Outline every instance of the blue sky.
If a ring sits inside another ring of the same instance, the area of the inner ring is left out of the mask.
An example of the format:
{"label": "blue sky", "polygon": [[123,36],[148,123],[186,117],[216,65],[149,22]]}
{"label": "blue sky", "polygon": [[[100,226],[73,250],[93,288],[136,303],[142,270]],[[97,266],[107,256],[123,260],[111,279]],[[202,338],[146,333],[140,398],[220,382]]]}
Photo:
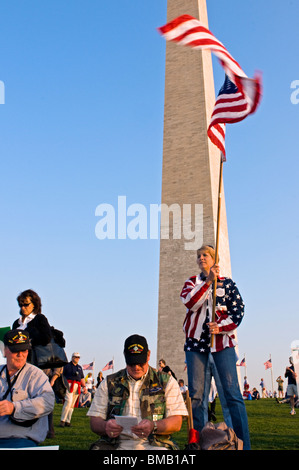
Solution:
{"label": "blue sky", "polygon": [[[114,356],[116,369],[123,367],[122,348],[125,337],[136,331],[147,336],[152,350],[152,364],[156,362],[159,250],[159,240],[99,240],[95,234],[97,206],[104,203],[117,207],[118,196],[126,196],[127,205],[139,203],[147,207],[160,203],[163,133],[165,40],[155,30],[166,22],[166,0],[118,0],[114,2],[53,0],[44,2],[12,0],[0,4],[0,80],[5,84],[5,104],[0,105],[1,139],[0,232],[2,326],[10,325],[18,316],[16,297],[23,289],[32,288],[42,297],[43,312],[52,324],[66,333],[68,355],[79,350],[82,364],[96,359],[96,373]],[[271,371],[265,371],[263,364],[272,355],[274,377],[284,373],[290,352],[290,343],[299,338],[296,300],[298,251],[298,127],[299,105],[291,103],[291,84],[298,79],[298,1],[230,0],[223,2],[208,0],[209,28],[224,44],[250,78],[257,70],[263,73],[263,100],[255,115],[238,124],[228,126],[226,139],[227,159],[224,169],[224,178],[233,276],[246,302],[246,315],[239,329],[240,358],[245,354],[250,385],[257,386],[261,377],[265,377],[267,388],[271,387]],[[217,61],[213,59],[216,94],[223,81],[223,71]]]}

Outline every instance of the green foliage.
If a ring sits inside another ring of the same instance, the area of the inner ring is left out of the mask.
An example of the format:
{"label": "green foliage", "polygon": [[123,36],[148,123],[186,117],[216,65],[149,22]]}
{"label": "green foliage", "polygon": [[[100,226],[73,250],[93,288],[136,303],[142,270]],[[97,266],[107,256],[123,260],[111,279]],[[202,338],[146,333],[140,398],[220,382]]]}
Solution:
{"label": "green foliage", "polygon": [[[273,399],[263,399],[256,401],[245,401],[247,410],[251,440],[252,450],[299,450],[299,409],[297,409],[297,414],[293,416],[290,415],[290,406],[287,404],[279,404]],[[54,413],[54,418],[55,438],[46,440],[42,445],[59,445],[59,450],[88,450],[92,442],[96,441],[98,437],[90,430],[89,419],[86,415],[87,409],[75,409],[72,418],[71,427],[59,428],[62,405],[56,403]],[[182,450],[188,442],[188,434],[186,421],[184,421],[181,431],[174,435],[174,439],[179,445]],[[216,413],[218,423],[223,420],[220,403],[217,400]]]}

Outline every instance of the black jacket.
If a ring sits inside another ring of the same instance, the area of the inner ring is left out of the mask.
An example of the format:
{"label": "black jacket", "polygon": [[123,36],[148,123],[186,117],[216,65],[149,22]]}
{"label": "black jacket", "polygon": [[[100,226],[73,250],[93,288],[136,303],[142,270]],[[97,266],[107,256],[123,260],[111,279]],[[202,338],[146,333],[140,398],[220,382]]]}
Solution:
{"label": "black jacket", "polygon": [[[51,329],[47,319],[44,315],[40,313],[35,316],[27,325],[25,330],[29,335],[33,347],[39,345],[44,346],[49,343],[52,337]],[[16,320],[13,324],[12,329],[18,328],[20,323]]]}

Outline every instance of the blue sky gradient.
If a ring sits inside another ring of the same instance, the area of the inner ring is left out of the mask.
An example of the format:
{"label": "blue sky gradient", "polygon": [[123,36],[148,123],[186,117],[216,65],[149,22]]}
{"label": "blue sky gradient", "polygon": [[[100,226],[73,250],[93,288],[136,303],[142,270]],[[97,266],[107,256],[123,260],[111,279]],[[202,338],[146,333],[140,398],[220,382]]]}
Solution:
{"label": "blue sky gradient", "polygon": [[[116,370],[124,365],[122,354],[124,338],[134,332],[146,335],[152,350],[152,364],[156,361],[159,255],[159,240],[99,240],[95,234],[97,205],[104,203],[111,204],[116,208],[119,196],[126,196],[128,204],[159,204],[161,199],[165,54],[165,41],[155,29],[166,22],[166,0],[126,0],[111,2],[53,0],[47,2],[11,0],[0,5],[0,80],[5,84],[5,104],[0,105],[1,139],[0,218],[2,326],[11,325],[18,316],[16,297],[23,289],[32,288],[42,297],[43,312],[52,324],[66,333],[68,355],[79,350],[82,364],[96,359],[96,373],[114,356]],[[296,0],[222,1],[208,0],[209,27],[239,63],[249,77],[261,70],[263,77],[263,100],[255,115],[240,123],[228,126],[226,139],[227,159],[224,168],[224,177],[233,277],[240,289],[246,305],[246,314],[238,333],[240,360],[245,353],[250,386],[258,386],[261,377],[265,378],[267,388],[271,388],[271,371],[265,371],[263,364],[272,354],[274,378],[283,373],[289,357],[291,342],[299,337],[296,299],[298,276],[298,126],[299,104],[292,104],[292,81],[299,80],[298,63],[298,26],[299,4]],[[213,58],[216,94],[223,82],[223,69]]]}

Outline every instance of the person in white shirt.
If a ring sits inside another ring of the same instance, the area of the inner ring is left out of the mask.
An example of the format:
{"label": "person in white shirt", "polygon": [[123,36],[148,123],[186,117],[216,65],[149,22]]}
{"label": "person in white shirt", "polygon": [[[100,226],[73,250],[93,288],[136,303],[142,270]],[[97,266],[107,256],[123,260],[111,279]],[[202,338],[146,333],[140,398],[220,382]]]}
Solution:
{"label": "person in white shirt", "polygon": [[42,370],[27,362],[28,352],[31,348],[29,336],[27,332],[16,329],[8,331],[4,338],[4,354],[8,363],[0,368],[0,448],[14,448],[33,447],[46,439],[48,428],[48,415],[54,410],[55,396],[47,377]]}
{"label": "person in white shirt", "polygon": [[[121,450],[137,450],[178,449],[171,439],[171,434],[180,430],[182,423],[182,417],[188,414],[178,383],[172,376],[156,370],[149,365],[150,355],[146,339],[139,335],[133,335],[126,339],[124,347],[124,353],[126,364],[126,368],[108,376],[97,389],[91,406],[87,414],[90,418],[91,430],[102,437],[92,449],[98,450],[111,448]],[[127,416],[137,418],[137,423],[127,431],[115,420],[116,416]]]}

